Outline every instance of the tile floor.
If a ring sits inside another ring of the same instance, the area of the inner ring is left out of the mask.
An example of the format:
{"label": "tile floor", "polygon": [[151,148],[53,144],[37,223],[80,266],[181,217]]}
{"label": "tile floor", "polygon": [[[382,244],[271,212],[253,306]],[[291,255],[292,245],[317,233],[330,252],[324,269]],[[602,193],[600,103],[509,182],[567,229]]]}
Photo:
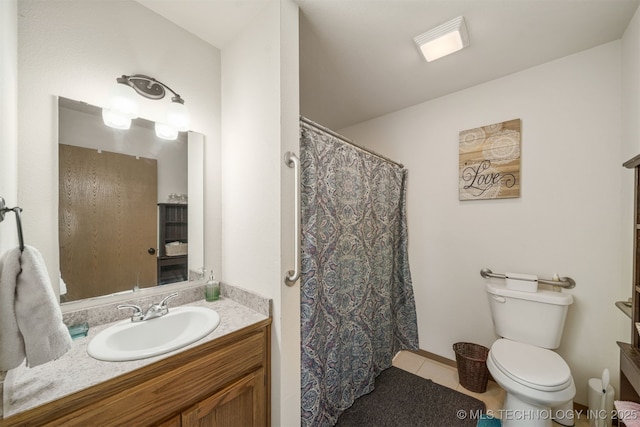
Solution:
{"label": "tile floor", "polygon": [[[493,381],[489,381],[487,389],[484,393],[474,393],[464,388],[458,381],[458,374],[455,368],[408,351],[402,351],[396,355],[393,361],[393,366],[415,374],[421,377],[429,379],[439,384],[476,398],[484,402],[487,408],[487,412],[497,417],[504,401],[505,395],[505,391]],[[589,427],[589,421],[583,417],[575,420],[575,427]],[[559,425],[554,423],[554,427]]]}

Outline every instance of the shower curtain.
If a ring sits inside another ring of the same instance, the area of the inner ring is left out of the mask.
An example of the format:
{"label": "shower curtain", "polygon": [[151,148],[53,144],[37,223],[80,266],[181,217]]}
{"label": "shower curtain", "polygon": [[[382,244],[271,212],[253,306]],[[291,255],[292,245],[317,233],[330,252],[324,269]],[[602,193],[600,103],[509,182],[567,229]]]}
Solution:
{"label": "shower curtain", "polygon": [[393,356],[401,349],[418,349],[416,311],[408,261],[405,195],[406,170],[343,141],[320,128],[301,121],[302,268],[301,289],[301,424],[306,427],[333,426],[343,411],[352,405],[355,399],[373,390],[375,377],[391,365]]}

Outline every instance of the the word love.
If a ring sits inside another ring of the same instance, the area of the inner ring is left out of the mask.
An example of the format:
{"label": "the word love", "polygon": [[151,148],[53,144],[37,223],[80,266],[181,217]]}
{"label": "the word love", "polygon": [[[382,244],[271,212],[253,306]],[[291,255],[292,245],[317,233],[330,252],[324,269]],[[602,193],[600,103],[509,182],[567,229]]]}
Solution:
{"label": "the word love", "polygon": [[508,188],[513,187],[516,183],[516,177],[510,173],[502,173],[491,168],[491,160],[485,160],[480,163],[464,168],[461,175],[462,180],[465,184],[463,189],[471,192],[476,197],[482,196],[486,192],[494,186],[503,184]]}

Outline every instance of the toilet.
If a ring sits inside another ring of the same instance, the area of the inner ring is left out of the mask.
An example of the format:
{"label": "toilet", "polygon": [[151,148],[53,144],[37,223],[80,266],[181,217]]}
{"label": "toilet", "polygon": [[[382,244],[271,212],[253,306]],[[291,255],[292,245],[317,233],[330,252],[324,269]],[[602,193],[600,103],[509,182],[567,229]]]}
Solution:
{"label": "toilet", "polygon": [[538,289],[534,292],[512,289],[503,284],[487,283],[486,287],[495,331],[501,338],[493,343],[487,357],[487,367],[493,378],[506,392],[504,406],[499,415],[503,426],[534,427],[551,427],[554,421],[563,426],[573,426],[573,400],[576,390],[569,366],[560,355],[551,350],[558,348],[560,344],[568,307],[573,303],[572,295],[548,290]]}

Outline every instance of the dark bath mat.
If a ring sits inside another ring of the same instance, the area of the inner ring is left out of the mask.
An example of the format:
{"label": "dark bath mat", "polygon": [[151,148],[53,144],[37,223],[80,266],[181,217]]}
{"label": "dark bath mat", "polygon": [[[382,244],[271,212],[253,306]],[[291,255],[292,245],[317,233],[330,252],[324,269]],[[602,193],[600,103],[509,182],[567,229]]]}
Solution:
{"label": "dark bath mat", "polygon": [[340,427],[408,427],[412,426],[427,427],[435,426],[440,427],[475,427],[481,414],[485,412],[485,404],[479,400],[410,373],[395,367],[390,367],[384,371],[376,378],[374,391],[357,399],[351,407],[341,414],[336,425]]}

